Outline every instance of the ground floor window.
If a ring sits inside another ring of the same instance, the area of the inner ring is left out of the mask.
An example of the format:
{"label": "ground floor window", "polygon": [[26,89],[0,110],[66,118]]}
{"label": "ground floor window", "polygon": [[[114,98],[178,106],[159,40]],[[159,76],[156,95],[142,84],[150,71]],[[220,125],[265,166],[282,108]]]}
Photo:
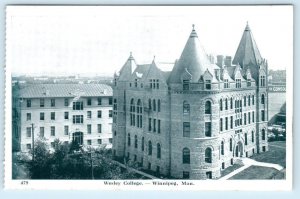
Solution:
{"label": "ground floor window", "polygon": [[190,177],[190,173],[187,171],[183,171],[183,179],[189,179]]}
{"label": "ground floor window", "polygon": [[81,132],[75,132],[74,134],[73,132],[72,138],[73,142],[78,144],[81,145],[83,144],[83,133]]}
{"label": "ground floor window", "polygon": [[210,171],[208,172],[206,172],[206,178],[208,179],[212,179],[212,172]]}

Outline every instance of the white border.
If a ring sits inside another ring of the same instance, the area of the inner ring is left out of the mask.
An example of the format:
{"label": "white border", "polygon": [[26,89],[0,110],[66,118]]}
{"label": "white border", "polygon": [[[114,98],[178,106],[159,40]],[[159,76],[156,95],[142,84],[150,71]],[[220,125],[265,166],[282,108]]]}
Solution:
{"label": "white border", "polygon": [[[5,112],[5,128],[4,175],[4,181],[5,189],[12,190],[16,189],[21,190],[30,190],[34,189],[39,190],[141,190],[139,191],[148,190],[181,191],[186,191],[190,190],[195,191],[205,190],[212,191],[237,190],[244,191],[287,191],[292,190],[292,181],[293,169],[292,165],[293,151],[292,143],[293,131],[293,68],[286,68],[286,76],[287,82],[286,97],[289,101],[286,105],[286,130],[287,134],[286,147],[286,180],[226,180],[226,182],[223,180],[115,180],[116,182],[120,182],[121,186],[113,185],[104,185],[104,181],[114,181],[112,180],[12,180],[12,133],[11,122],[12,114],[11,112],[12,108],[11,97],[12,93],[11,82],[11,70],[10,66],[6,65],[5,84],[5,104],[4,108]],[[152,185],[152,181],[173,182],[177,182],[178,186],[159,185]],[[127,182],[139,182],[143,184],[142,186],[134,185],[123,185]],[[189,186],[181,185],[181,181],[192,182],[194,185]],[[6,32],[6,40],[9,36],[9,32]],[[6,48],[6,52],[8,52],[9,48]]]}

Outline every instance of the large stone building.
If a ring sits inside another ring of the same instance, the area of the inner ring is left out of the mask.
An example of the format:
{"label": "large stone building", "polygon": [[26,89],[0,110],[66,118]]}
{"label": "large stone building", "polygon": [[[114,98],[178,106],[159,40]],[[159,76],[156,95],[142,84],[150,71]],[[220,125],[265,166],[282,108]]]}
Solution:
{"label": "large stone building", "polygon": [[93,147],[111,147],[112,143],[112,87],[102,84],[28,84],[17,89],[18,84],[14,86],[13,97],[13,134],[14,138],[19,144],[19,149],[23,152],[27,152],[32,148],[33,134],[34,132],[34,140],[38,138],[44,138],[49,145],[53,147],[55,139],[59,139],[62,142],[69,142],[76,141],[78,144]]}
{"label": "large stone building", "polygon": [[154,60],[151,64],[138,65],[131,54],[118,74],[115,75],[113,93],[114,102],[113,129],[113,152],[116,157],[138,162],[144,169],[174,178],[205,179],[219,178],[222,170],[234,164],[239,157],[245,157],[268,150],[267,135],[267,117],[268,104],[267,81],[268,65],[266,60],[261,57],[248,24],[247,24],[232,63],[230,57],[226,57],[225,63],[218,57],[219,66],[210,61],[201,46],[194,26],[180,57],[176,62],[171,72],[160,71]]}

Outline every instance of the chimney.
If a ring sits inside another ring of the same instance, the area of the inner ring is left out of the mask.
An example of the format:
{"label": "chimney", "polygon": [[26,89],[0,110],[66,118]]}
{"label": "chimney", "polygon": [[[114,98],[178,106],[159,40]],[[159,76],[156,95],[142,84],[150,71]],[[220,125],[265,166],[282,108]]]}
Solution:
{"label": "chimney", "polygon": [[231,56],[226,56],[225,61],[225,66],[229,67],[230,65],[231,67],[232,60]]}
{"label": "chimney", "polygon": [[217,61],[216,65],[218,65],[221,69],[223,66],[223,59],[224,59],[223,55],[217,55]]}

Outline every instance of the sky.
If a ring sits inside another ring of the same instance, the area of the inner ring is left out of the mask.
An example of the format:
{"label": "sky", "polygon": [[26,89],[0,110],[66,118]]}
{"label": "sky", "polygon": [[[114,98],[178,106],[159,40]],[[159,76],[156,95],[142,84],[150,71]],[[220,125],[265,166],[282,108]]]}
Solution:
{"label": "sky", "polygon": [[10,67],[13,75],[73,75],[77,74],[86,75],[112,75],[121,69],[132,51],[137,64],[151,63],[155,55],[155,61],[162,70],[171,70],[175,61],[179,58],[194,24],[199,39],[207,54],[234,56],[247,22],[248,22],[257,45],[263,58],[268,59],[269,69],[285,69],[293,66],[293,6],[167,6],[151,6],[145,7],[137,6],[9,6],[7,9],[6,28],[6,66]]}

